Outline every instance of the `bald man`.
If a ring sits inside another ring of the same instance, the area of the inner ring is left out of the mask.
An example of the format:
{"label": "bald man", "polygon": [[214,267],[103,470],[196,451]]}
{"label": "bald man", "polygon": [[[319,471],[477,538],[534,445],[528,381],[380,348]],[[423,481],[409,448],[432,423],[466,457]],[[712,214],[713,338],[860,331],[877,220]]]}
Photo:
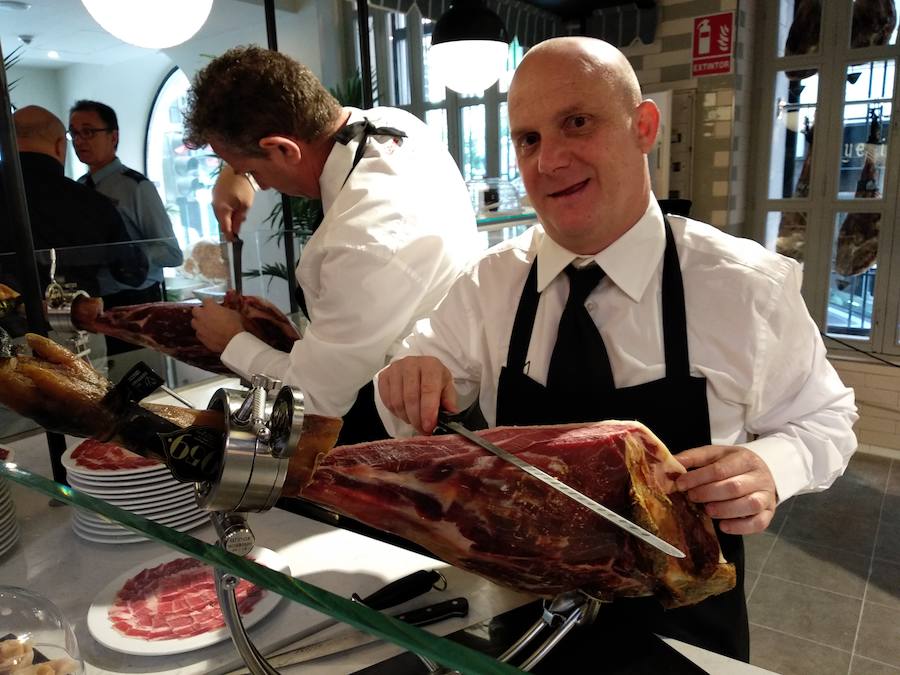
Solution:
{"label": "bald man", "polygon": [[[73,282],[92,295],[99,295],[98,273],[108,273],[124,283],[140,284],[146,274],[146,259],[135,247],[65,249],[128,241],[122,218],[111,201],[102,195],[64,176],[64,165],[67,149],[66,129],[59,118],[45,108],[33,105],[18,109],[13,116],[35,250],[58,248],[59,263],[56,276],[62,281]],[[0,253],[13,252],[14,240],[4,194],[0,193],[0,213],[3,217],[0,233]],[[2,273],[9,286],[21,287],[15,280],[16,273],[7,259],[2,265]],[[47,283],[46,264],[42,268],[42,285]],[[39,262],[47,263],[48,257],[44,254],[39,256]]]}
{"label": "bald man", "polygon": [[510,130],[524,184],[541,223],[517,238],[494,247],[451,288],[442,305],[405,340],[403,352],[377,376],[378,405],[387,429],[395,435],[434,430],[438,408],[461,411],[477,401],[489,426],[551,424],[617,419],[639,419],[659,436],[688,470],[675,484],[715,520],[724,556],[738,568],[736,589],[690,607],[664,612],[655,599],[624,599],[602,609],[601,617],[669,635],[744,661],[749,660],[749,632],[743,588],[744,556],[741,535],[764,531],[779,504],[796,493],[826,489],[843,471],[856,447],[854,397],[826,360],[826,350],[800,294],[801,272],[796,262],[692,219],[663,214],[651,190],[647,156],[656,139],[660,115],[652,101],[643,100],[635,74],[624,55],[607,43],[587,38],[557,38],[532,47],[518,67],[509,90]]}

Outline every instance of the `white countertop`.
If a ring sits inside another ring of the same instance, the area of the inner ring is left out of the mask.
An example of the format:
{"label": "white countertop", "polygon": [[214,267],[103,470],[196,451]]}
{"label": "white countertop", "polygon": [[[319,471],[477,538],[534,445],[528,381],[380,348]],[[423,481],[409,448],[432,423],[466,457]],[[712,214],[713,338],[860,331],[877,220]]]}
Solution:
{"label": "white countertop", "polygon": [[[104,647],[91,637],[86,624],[86,614],[94,598],[115,578],[130,569],[172,551],[157,542],[113,545],[90,543],[78,537],[71,528],[72,506],[49,507],[49,497],[8,481],[22,531],[20,542],[0,560],[0,585],[15,585],[35,591],[53,601],[73,624],[87,675],[104,675],[112,673],[152,673],[170,675],[208,675],[238,665],[237,654],[229,639],[193,652],[163,657],[129,656]],[[347,531],[338,529],[277,509],[261,514],[252,514],[250,521],[258,545],[280,552],[290,563],[293,576],[347,598],[354,592],[364,596],[392,580],[419,569],[440,569],[448,579],[447,591],[433,591],[410,604],[418,606],[463,595],[470,601],[468,617],[446,620],[427,629],[442,636],[529,602],[532,597],[507,590],[484,579],[417,554]],[[259,649],[328,617],[284,599],[277,608],[248,631]],[[380,642],[342,654],[281,671],[321,675],[348,673],[401,653],[401,648]],[[768,672],[674,640],[665,640],[710,673],[726,673],[730,675],[756,675]],[[43,434],[6,445],[16,451],[15,461],[24,469],[50,476],[49,461]],[[203,407],[223,381],[178,390],[185,398]],[[211,544],[216,539],[211,524],[189,533]]]}

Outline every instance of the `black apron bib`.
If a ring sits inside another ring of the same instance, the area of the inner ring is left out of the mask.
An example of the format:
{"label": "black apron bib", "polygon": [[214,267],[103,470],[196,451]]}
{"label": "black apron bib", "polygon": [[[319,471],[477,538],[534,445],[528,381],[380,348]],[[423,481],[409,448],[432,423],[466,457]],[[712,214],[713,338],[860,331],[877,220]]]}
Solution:
{"label": "black apron bib", "polygon": [[[383,425],[375,407],[373,383],[370,381],[359,390],[354,403],[343,419],[343,424],[337,440],[337,445],[346,445],[388,438],[389,435]],[[389,136],[395,139],[406,138],[405,132],[389,127],[375,127],[368,119],[346,125],[336,133],[335,140],[345,145],[357,138],[359,142],[351,167],[344,180],[344,185],[362,158],[370,136]],[[295,297],[305,316],[309,317],[305,296],[298,283],[295,287]]]}
{"label": "black apron bib", "polygon": [[[586,391],[576,383],[551,389],[525,375],[527,353],[540,295],[537,291],[537,261],[533,263],[523,289],[512,331],[506,366],[500,371],[497,400],[497,425],[560,424],[608,419],[637,420],[649,427],[674,453],[711,443],[705,378],[690,376],[683,284],[673,234],[666,220],[666,238],[662,282],[662,311],[666,372],[662,379],[619,389]],[[601,608],[599,621],[616,625],[628,621],[641,628],[679,639],[728,656],[749,662],[749,629],[744,590],[744,557],[742,537],[720,533],[716,528],[725,558],[736,566],[738,580],[733,590],[689,607],[664,610],[655,598],[620,599]]]}

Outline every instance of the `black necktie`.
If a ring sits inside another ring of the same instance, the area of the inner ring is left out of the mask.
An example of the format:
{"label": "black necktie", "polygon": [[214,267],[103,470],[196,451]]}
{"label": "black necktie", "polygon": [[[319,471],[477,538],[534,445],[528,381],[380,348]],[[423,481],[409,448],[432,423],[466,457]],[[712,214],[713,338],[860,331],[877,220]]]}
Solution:
{"label": "black necktie", "polygon": [[85,181],[85,185],[89,187],[90,188],[95,189],[96,186],[94,181],[91,175],[89,174],[88,174]]}
{"label": "black necktie", "polygon": [[592,264],[579,269],[570,264],[564,270],[570,281],[569,295],[560,320],[557,339],[551,358],[546,385],[550,388],[576,389],[587,388],[614,389],[614,384],[604,343],[594,322],[584,305],[586,298],[602,279],[605,273],[598,265]]}

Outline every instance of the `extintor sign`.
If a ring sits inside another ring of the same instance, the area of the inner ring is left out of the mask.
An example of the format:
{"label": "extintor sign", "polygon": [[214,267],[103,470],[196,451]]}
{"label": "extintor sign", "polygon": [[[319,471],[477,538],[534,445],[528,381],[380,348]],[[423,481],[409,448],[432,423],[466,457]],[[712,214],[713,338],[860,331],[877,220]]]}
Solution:
{"label": "extintor sign", "polygon": [[718,14],[696,17],[694,21],[692,59],[692,77],[730,73],[732,68],[732,58],[734,42],[734,29],[733,12],[726,12]]}

